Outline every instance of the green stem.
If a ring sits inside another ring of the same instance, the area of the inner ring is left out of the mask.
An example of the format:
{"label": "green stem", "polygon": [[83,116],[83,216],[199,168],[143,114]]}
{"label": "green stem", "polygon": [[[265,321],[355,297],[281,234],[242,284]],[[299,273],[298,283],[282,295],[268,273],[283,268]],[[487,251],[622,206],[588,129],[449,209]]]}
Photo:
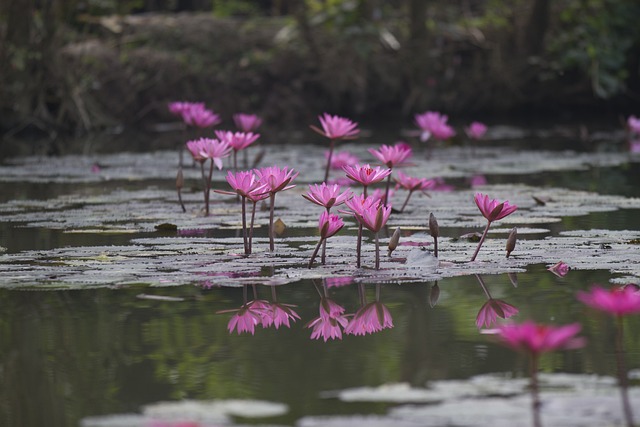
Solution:
{"label": "green stem", "polygon": [[489,229],[491,223],[489,220],[476,249],[470,261],[473,262],[476,258],[481,247],[485,239]]}
{"label": "green stem", "polygon": [[275,195],[276,193],[271,192],[273,193],[270,193],[270,211],[269,232],[269,236],[270,244],[269,242],[270,252],[273,252],[275,247],[274,240],[274,217]]}
{"label": "green stem", "polygon": [[246,217],[246,197],[243,196],[241,201],[242,205],[241,204],[242,210],[242,221],[243,237],[244,251],[245,255],[249,255],[250,253],[248,242],[247,224]]}
{"label": "green stem", "polygon": [[363,226],[360,222],[358,225],[357,246],[357,256],[356,267],[359,268],[361,267],[361,250],[362,240]]}

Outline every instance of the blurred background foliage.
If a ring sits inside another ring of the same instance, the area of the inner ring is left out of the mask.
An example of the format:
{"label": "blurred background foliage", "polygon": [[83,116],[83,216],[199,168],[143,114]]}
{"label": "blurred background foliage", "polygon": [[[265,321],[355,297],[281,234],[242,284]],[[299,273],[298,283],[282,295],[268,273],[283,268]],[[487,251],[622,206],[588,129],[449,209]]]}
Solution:
{"label": "blurred background foliage", "polygon": [[567,110],[632,111],[638,107],[640,86],[640,3],[635,0],[391,0],[76,0],[5,0],[0,6],[0,130],[4,136],[68,135],[127,128],[160,130],[159,124],[173,121],[166,110],[167,102],[178,100],[202,101],[228,119],[236,111],[260,113],[271,125],[284,128],[313,120],[323,111],[359,118],[409,117],[416,112],[435,109],[458,115],[498,112],[546,111],[552,114]]}

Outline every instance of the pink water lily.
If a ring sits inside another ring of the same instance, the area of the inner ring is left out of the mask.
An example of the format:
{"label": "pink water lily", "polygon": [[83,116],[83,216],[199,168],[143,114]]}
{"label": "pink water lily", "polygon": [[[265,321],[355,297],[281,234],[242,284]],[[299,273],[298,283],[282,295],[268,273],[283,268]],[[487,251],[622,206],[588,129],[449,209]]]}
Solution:
{"label": "pink water lily", "polygon": [[376,249],[375,252],[375,268],[379,270],[379,232],[387,222],[391,212],[391,206],[384,206],[380,201],[371,196],[366,198],[360,197],[355,197],[350,201],[344,202],[352,211],[358,222],[360,227],[357,251],[357,264],[359,267],[361,238],[361,227],[365,227],[374,233]]}
{"label": "pink water lily", "polygon": [[[255,327],[262,322],[262,316],[266,305],[260,301],[256,300],[243,304],[239,309],[233,311],[238,311],[231,318],[228,323],[228,331],[232,334],[235,330],[239,334],[247,332],[253,335],[255,332]],[[228,312],[227,310],[217,312],[220,313]]]}
{"label": "pink water lily", "polygon": [[476,249],[470,261],[475,261],[478,253],[485,239],[492,222],[499,220],[509,215],[517,210],[517,205],[511,205],[508,201],[500,202],[494,199],[490,199],[489,196],[480,193],[476,193],[474,199],[475,202],[482,214],[487,220],[487,224]]}
{"label": "pink water lily", "polygon": [[410,146],[402,141],[392,146],[386,145],[382,145],[378,150],[374,149],[367,150],[383,164],[390,168],[392,168],[401,164],[407,160],[412,154],[412,150]]}
{"label": "pink water lily", "polygon": [[171,114],[178,116],[182,118],[185,111],[193,107],[203,109],[205,108],[204,103],[184,102],[172,102],[168,104],[168,108]]}
{"label": "pink water lily", "polygon": [[[344,223],[340,216],[335,214],[331,214],[327,211],[325,211],[320,214],[319,223],[320,239],[309,261],[309,268],[311,268],[320,248],[326,240],[334,235],[344,227]],[[324,256],[322,262],[324,265]]]}
{"label": "pink water lily", "polygon": [[[359,162],[358,157],[347,151],[336,151],[332,156],[329,165],[331,169],[342,170],[344,166],[355,164]],[[325,151],[325,158],[329,163],[330,151]]]}
{"label": "pink water lily", "polygon": [[300,319],[300,316],[292,309],[293,305],[271,302],[273,303],[267,303],[262,312],[262,317],[261,321],[263,328],[267,328],[273,326],[277,329],[283,325],[290,328],[290,323]]}
{"label": "pink water lily", "polygon": [[417,178],[406,175],[400,171],[399,171],[394,179],[396,183],[396,188],[402,188],[409,191],[408,195],[399,211],[403,212],[411,197],[414,191],[421,191],[429,196],[426,190],[435,188],[436,184],[435,180],[424,178]]}
{"label": "pink water lily", "polygon": [[333,153],[335,142],[339,140],[351,139],[355,139],[359,133],[358,124],[348,119],[338,116],[334,116],[324,113],[323,115],[318,117],[322,127],[322,130],[313,125],[310,126],[313,130],[322,135],[330,139],[329,153],[327,157],[327,162],[325,170],[324,182],[328,181],[330,167],[332,162]]}
{"label": "pink water lily", "polygon": [[481,140],[486,133],[488,129],[486,125],[480,122],[474,121],[469,126],[465,128],[465,132],[469,138],[477,140]]}
{"label": "pink water lily", "polygon": [[570,270],[570,266],[565,263],[561,261],[546,269],[559,277],[563,277],[567,275]]}
{"label": "pink water lily", "polygon": [[262,122],[261,118],[254,114],[237,113],[233,115],[234,124],[240,131],[245,132],[252,132],[256,130],[261,126]]}
{"label": "pink water lily", "polygon": [[[201,139],[188,141],[186,144],[187,148],[193,157],[195,161],[199,162],[201,167],[201,173],[204,183],[205,215],[209,216],[209,201],[212,177],[214,165],[222,170],[222,159],[229,156],[231,148],[227,143],[215,139],[205,138],[199,138]],[[211,160],[208,177],[205,175],[204,164],[208,158]]]}
{"label": "pink water lily", "polygon": [[633,133],[640,135],[640,118],[637,117],[633,115],[632,115],[628,117],[627,121],[627,125],[629,129],[630,132]]}
{"label": "pink water lily", "polygon": [[391,169],[381,169],[381,167],[372,167],[368,164],[362,165],[357,164],[343,167],[344,170],[348,178],[363,185],[364,189],[364,194],[366,195],[368,186],[377,183],[381,181],[391,174]]}
{"label": "pink water lily", "polygon": [[423,143],[432,137],[439,140],[445,140],[455,136],[455,131],[447,123],[449,117],[438,112],[428,111],[421,114],[417,114],[414,116],[416,124],[422,131],[420,138]]}
{"label": "pink water lily", "polygon": [[491,298],[485,302],[479,311],[476,318],[476,326],[479,328],[486,327],[490,327],[495,324],[498,318],[507,319],[519,313],[519,310],[515,307],[501,300]]}
{"label": "pink water lily", "polygon": [[254,170],[262,184],[265,184],[267,192],[269,193],[270,201],[270,214],[269,229],[270,251],[274,252],[274,218],[275,198],[276,192],[285,191],[296,186],[288,184],[297,177],[299,173],[287,167],[281,168],[277,166],[273,166]]}
{"label": "pink water lily", "polygon": [[350,321],[345,329],[345,333],[353,335],[363,335],[375,333],[385,329],[394,327],[393,320],[390,311],[385,305],[378,301],[374,301],[365,305],[358,310]]}
{"label": "pink water lily", "polygon": [[640,292],[632,286],[620,287],[612,287],[609,290],[597,285],[592,287],[589,292],[578,292],[577,297],[583,303],[597,310],[616,316],[623,316],[633,314],[640,314]]}
{"label": "pink water lily", "polygon": [[313,203],[326,208],[327,210],[334,206],[338,206],[342,204],[353,196],[353,193],[348,189],[341,193],[341,187],[336,184],[329,185],[325,183],[321,183],[320,185],[316,184],[310,184],[308,193],[301,196]]}
{"label": "pink water lily", "polygon": [[217,138],[228,143],[231,148],[236,152],[244,149],[256,141],[261,135],[250,132],[236,132],[216,130],[215,134]]}
{"label": "pink water lily", "polygon": [[231,153],[232,149],[226,141],[221,141],[217,139],[201,138],[200,141],[205,141],[201,146],[200,156],[206,159],[211,159],[213,163],[220,170],[223,168],[222,159],[228,157]]}
{"label": "pink water lily", "polygon": [[221,122],[219,115],[210,110],[205,108],[204,104],[200,103],[195,103],[182,110],[182,117],[184,122],[188,125],[200,128],[206,128],[214,126]]}

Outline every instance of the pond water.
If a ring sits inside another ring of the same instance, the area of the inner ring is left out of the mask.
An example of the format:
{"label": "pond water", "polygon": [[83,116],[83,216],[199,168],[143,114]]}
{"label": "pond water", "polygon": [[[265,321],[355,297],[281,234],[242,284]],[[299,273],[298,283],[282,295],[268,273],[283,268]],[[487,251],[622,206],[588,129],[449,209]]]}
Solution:
{"label": "pond water", "polygon": [[[0,266],[0,424],[8,426],[218,426],[222,425],[381,426],[513,425],[515,415],[528,421],[528,358],[503,347],[477,329],[476,318],[488,295],[518,308],[515,319],[557,324],[580,322],[588,344],[584,348],[545,355],[541,360],[543,419],[548,426],[624,425],[616,379],[615,320],[594,312],[575,299],[576,292],[601,284],[639,282],[640,160],[622,152],[523,151],[512,146],[534,145],[540,141],[517,141],[506,149],[499,143],[470,155],[468,147],[438,148],[430,155],[417,149],[411,175],[440,176],[453,186],[453,191],[433,192],[430,198],[415,194],[408,212],[392,215],[390,230],[383,235],[382,270],[372,270],[372,239],[365,235],[364,269],[354,269],[355,226],[351,225],[328,243],[327,266],[305,267],[317,239],[317,217],[322,210],[299,196],[323,174],[309,158],[322,153],[322,147],[281,147],[266,156],[264,164],[292,165],[301,171],[297,188],[280,196],[279,215],[287,227],[277,239],[275,255],[268,255],[265,211],[261,211],[255,242],[256,254],[242,258],[237,204],[225,196],[215,195],[211,218],[202,217],[198,170],[187,170],[186,215],[181,213],[174,194],[175,153],[125,154],[55,159],[26,158],[9,161],[0,169],[0,245],[5,249]],[[327,297],[353,315],[364,306],[387,310],[393,324],[362,336],[343,333],[341,339],[312,339],[312,323]],[[488,182],[476,190],[518,203],[523,212],[498,224],[473,265],[467,262],[476,244],[456,237],[483,228],[468,177],[482,173]],[[256,327],[254,333],[229,332],[229,322],[248,301],[257,300],[296,312],[289,325]],[[624,319],[624,355],[631,380],[630,396],[638,411],[640,400],[640,317]],[[435,212],[441,227],[440,264],[432,256],[431,237],[425,233],[428,212]],[[522,232],[511,259],[504,258],[506,231],[516,224]],[[386,241],[396,225],[403,229],[400,248],[386,258]],[[563,260],[573,268],[564,278],[552,274],[546,267]],[[176,224],[177,230],[155,230],[162,223]],[[547,197],[547,206],[539,206],[530,196]],[[222,173],[216,173],[214,188],[223,188]],[[364,149],[355,144],[347,146],[366,158]]]}

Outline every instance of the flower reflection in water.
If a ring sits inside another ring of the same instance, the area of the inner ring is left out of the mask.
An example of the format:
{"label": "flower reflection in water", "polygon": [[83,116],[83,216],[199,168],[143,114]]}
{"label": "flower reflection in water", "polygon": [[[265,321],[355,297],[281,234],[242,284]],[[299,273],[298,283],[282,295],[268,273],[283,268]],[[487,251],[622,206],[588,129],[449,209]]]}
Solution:
{"label": "flower reflection in water", "polygon": [[328,297],[328,286],[327,281],[323,281],[323,292],[316,288],[320,296],[319,317],[313,319],[305,326],[312,329],[311,339],[318,339],[322,338],[326,342],[330,339],[342,339],[342,330],[348,325],[348,320],[344,313],[346,309]]}
{"label": "flower reflection in water", "polygon": [[497,322],[497,318],[507,319],[519,313],[519,310],[515,307],[501,300],[492,298],[481,276],[475,274],[475,276],[488,299],[483,305],[477,315],[476,320],[476,325],[480,330],[483,326],[489,328]]}
{"label": "flower reflection in water", "polygon": [[273,326],[277,329],[283,325],[290,328],[290,322],[300,318],[298,314],[292,309],[293,305],[286,304],[277,302],[277,297],[275,287],[271,286],[273,302],[258,299],[256,285],[252,285],[254,300],[247,301],[247,289],[249,285],[243,285],[243,293],[244,303],[239,309],[223,310],[217,312],[218,314],[235,312],[228,323],[228,329],[231,334],[235,331],[239,334],[247,332],[253,335],[258,324],[261,324],[264,329]]}
{"label": "flower reflection in water", "polygon": [[345,329],[345,333],[355,335],[363,335],[375,333],[385,329],[394,327],[392,317],[387,307],[380,302],[380,284],[376,284],[376,300],[370,303],[366,303],[364,285],[360,284],[359,291],[362,302],[362,307],[358,309]]}

